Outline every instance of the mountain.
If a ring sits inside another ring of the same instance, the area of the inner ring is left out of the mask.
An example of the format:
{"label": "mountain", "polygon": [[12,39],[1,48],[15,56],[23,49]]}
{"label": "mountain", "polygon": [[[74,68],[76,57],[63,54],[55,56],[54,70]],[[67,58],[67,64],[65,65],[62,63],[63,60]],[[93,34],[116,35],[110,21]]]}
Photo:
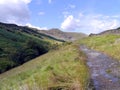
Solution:
{"label": "mountain", "polygon": [[6,30],[11,32],[15,30],[18,32],[22,32],[32,35],[36,36],[40,38],[48,38],[53,40],[62,41],[64,40],[58,39],[57,39],[49,35],[44,34],[39,32],[37,32],[37,30],[32,29],[34,28],[30,28],[26,26],[19,26],[14,24],[10,24],[2,23],[0,21],[0,26],[1,30],[2,28]]}
{"label": "mountain", "polygon": [[120,27],[116,29],[106,30],[100,33],[96,34],[91,34],[88,36],[95,36],[100,35],[113,34],[120,35]]}
{"label": "mountain", "polygon": [[48,35],[42,33],[38,33],[38,32],[32,29],[25,26],[20,26],[13,24],[0,23],[0,73],[5,72],[5,71],[10,69],[16,66],[18,66],[34,58],[47,52],[52,48],[54,43],[60,42],[64,42],[63,40],[57,39]]}
{"label": "mountain", "polygon": [[37,30],[38,32],[46,34],[54,37],[57,38],[69,41],[71,41],[83,38],[87,36],[87,35],[82,33],[68,32],[64,32],[58,29],[52,28],[54,29],[46,30]]}

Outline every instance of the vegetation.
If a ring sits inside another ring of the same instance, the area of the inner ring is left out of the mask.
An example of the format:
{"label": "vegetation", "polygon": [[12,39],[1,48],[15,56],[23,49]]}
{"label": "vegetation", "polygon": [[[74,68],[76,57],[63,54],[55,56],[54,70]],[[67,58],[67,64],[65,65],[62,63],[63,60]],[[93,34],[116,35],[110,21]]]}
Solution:
{"label": "vegetation", "polygon": [[22,64],[32,59],[49,51],[51,47],[52,48],[54,47],[51,45],[57,43],[61,41],[63,42],[62,40],[58,40],[53,38],[53,37],[46,35],[38,33],[35,31],[26,27],[22,27],[12,24],[6,24],[0,23],[0,73],[2,73],[14,67]]}
{"label": "vegetation", "polygon": [[78,50],[78,47],[69,43],[69,45],[65,45],[57,50],[55,50],[48,52],[48,53],[41,56],[22,65],[9,71],[4,73],[0,75],[0,90],[39,90],[84,90],[87,88],[89,77],[89,73],[85,63],[85,56],[82,52]]}
{"label": "vegetation", "polygon": [[88,37],[80,41],[81,43],[82,44],[87,45],[89,48],[104,52],[106,54],[107,54],[112,57],[118,60],[120,60],[120,54],[119,56],[120,50],[120,35],[110,34],[106,34],[108,35],[102,35],[96,36]]}
{"label": "vegetation", "polygon": [[[88,69],[85,62],[86,60],[85,55],[79,50],[77,45],[74,45],[70,42],[66,42],[63,40],[57,39],[48,35],[41,33],[37,33],[39,32],[34,29],[34,30],[31,28],[18,26],[13,24],[8,24],[0,23],[0,74],[0,90],[62,90],[60,89],[69,90],[80,90],[86,90],[89,84],[89,74]],[[42,55],[39,57],[37,56]]]}

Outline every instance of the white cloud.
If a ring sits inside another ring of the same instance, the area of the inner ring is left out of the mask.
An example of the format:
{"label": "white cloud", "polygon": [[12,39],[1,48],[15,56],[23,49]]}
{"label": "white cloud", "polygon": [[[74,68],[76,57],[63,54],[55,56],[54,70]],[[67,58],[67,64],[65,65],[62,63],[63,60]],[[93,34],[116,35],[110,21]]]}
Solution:
{"label": "white cloud", "polygon": [[32,1],[30,0],[0,0],[0,21],[3,22],[14,23],[18,24],[22,24],[26,23],[29,19],[29,15],[30,11],[29,12],[28,4]]}
{"label": "white cloud", "polygon": [[80,20],[76,19],[71,15],[67,17],[61,25],[61,28],[67,30],[73,30],[77,28],[78,28],[79,24],[78,26],[79,21]]}
{"label": "white cloud", "polygon": [[39,30],[48,30],[48,28],[46,27],[41,27],[35,26],[29,23],[28,23],[25,25],[31,28],[35,28]]}
{"label": "white cloud", "polygon": [[33,0],[21,0],[27,4],[31,2]]}
{"label": "white cloud", "polygon": [[45,14],[45,12],[42,12],[42,11],[37,14],[40,15],[40,16]]}
{"label": "white cloud", "polygon": [[116,15],[112,16],[108,16],[100,14],[93,14],[95,15],[86,14],[88,15],[81,13],[77,16],[79,17],[75,17],[71,15],[67,16],[63,22],[62,21],[61,27],[63,30],[72,31],[77,31],[87,33],[98,33],[104,30],[112,29],[116,28],[120,26],[120,20],[119,22],[120,16]]}
{"label": "white cloud", "polygon": [[48,0],[48,3],[51,4],[52,2],[52,0]]}

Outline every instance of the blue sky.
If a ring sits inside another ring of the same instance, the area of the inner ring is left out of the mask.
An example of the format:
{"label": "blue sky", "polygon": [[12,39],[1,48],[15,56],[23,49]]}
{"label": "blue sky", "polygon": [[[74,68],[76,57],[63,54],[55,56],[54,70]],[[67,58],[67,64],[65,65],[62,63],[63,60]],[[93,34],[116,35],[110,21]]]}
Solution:
{"label": "blue sky", "polygon": [[96,33],[100,32],[104,30],[116,28],[120,26],[120,0],[0,0],[0,12],[1,10],[0,17],[0,21],[2,22],[13,23],[21,25],[26,25],[30,27],[35,27],[39,29],[45,29],[58,28],[64,31],[73,32],[81,32],[89,34],[90,33]]}

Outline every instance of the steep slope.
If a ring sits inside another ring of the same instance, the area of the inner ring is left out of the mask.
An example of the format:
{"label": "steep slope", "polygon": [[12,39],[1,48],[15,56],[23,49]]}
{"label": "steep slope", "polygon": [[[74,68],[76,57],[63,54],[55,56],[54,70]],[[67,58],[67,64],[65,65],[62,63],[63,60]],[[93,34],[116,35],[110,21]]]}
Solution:
{"label": "steep slope", "polygon": [[35,36],[40,38],[43,39],[47,38],[48,39],[52,39],[52,40],[64,42],[63,40],[59,39],[57,39],[49,35],[43,34],[45,33],[41,33],[39,32],[38,34],[37,29],[30,28],[26,26],[19,26],[14,24],[10,24],[2,23],[0,21],[0,28],[3,29],[4,29],[11,32],[14,31],[27,33],[27,34]]}
{"label": "steep slope", "polygon": [[64,32],[58,29],[57,29],[53,28],[55,29],[45,30],[38,30],[38,32],[47,34],[56,38],[64,39],[65,40],[69,40],[67,41],[71,40],[71,41],[83,38],[87,36],[87,35],[82,33],[68,32]]}
{"label": "steep slope", "polygon": [[49,49],[53,46],[51,45],[57,42],[61,41],[63,40],[59,40],[47,35],[39,33],[29,28],[25,27],[18,26],[13,24],[10,24],[0,23],[0,73],[1,73],[14,67],[22,64],[27,61],[29,61],[29,60],[45,53],[49,51]]}

